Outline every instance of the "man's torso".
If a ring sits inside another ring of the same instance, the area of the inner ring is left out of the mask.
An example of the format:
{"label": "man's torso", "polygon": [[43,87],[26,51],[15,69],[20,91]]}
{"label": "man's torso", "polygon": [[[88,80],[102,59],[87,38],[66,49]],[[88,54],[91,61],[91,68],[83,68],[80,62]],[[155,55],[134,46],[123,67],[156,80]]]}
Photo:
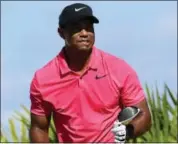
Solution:
{"label": "man's torso", "polygon": [[95,54],[92,61],[91,66],[82,76],[77,75],[71,72],[66,69],[67,66],[63,58],[60,54],[55,58],[51,61],[44,67],[37,72],[38,80],[41,86],[40,91],[45,102],[50,104],[52,108],[53,112],[54,120],[58,137],[60,142],[114,142],[114,136],[111,131],[114,122],[117,118],[117,116],[120,111],[122,107],[120,99],[120,89],[122,88],[123,82],[125,75],[124,66],[124,62],[120,59],[119,59],[100,50],[95,48]]}

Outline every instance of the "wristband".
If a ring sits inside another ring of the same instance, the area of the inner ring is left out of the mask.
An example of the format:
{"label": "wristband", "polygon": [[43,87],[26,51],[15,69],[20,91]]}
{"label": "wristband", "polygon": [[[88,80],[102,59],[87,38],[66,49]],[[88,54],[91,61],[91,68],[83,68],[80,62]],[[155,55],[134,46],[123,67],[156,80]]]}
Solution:
{"label": "wristband", "polygon": [[132,124],[128,124],[126,127],[126,138],[127,140],[134,137],[134,126]]}

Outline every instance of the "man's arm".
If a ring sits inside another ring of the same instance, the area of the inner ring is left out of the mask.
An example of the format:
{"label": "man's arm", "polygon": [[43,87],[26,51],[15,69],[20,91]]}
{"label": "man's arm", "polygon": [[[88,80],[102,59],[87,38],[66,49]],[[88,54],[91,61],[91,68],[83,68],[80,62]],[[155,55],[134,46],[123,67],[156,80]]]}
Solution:
{"label": "man's arm", "polygon": [[50,120],[50,116],[46,117],[47,116],[39,116],[31,113],[31,121],[30,134],[29,132],[30,138],[30,142],[35,143],[49,143],[48,131],[49,129]]}
{"label": "man's arm", "polygon": [[134,138],[139,136],[143,134],[150,129],[151,125],[151,116],[150,112],[144,91],[141,85],[138,77],[137,74],[133,68],[127,64],[125,66],[125,73],[126,75],[124,76],[123,85],[121,92],[121,101],[124,107],[133,106],[134,106],[138,107],[141,111],[139,115],[134,119],[131,121],[130,125],[127,126],[127,134],[130,138]]}
{"label": "man's arm", "polygon": [[31,109],[31,124],[29,133],[30,139],[31,142],[35,142],[36,143],[41,142],[41,143],[45,142],[49,142],[48,134],[48,130],[49,128],[52,111],[52,106],[48,103],[43,100],[43,96],[41,93],[41,87],[38,81],[36,73],[31,83],[30,90]]}
{"label": "man's arm", "polygon": [[133,119],[127,127],[128,132],[127,130],[128,139],[129,138],[134,138],[139,136],[143,134],[151,128],[151,117],[150,113],[146,99],[145,99],[139,103],[135,105],[134,106],[138,107],[141,111],[139,115],[134,119]]}

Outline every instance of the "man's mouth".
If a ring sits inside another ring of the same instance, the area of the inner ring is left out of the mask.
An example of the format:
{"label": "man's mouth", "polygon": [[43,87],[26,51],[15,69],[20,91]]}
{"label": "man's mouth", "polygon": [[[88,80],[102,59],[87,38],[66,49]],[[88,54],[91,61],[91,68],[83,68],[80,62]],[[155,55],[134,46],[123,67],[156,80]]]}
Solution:
{"label": "man's mouth", "polygon": [[89,40],[79,40],[79,42],[89,42]]}
{"label": "man's mouth", "polygon": [[79,42],[79,43],[86,44],[90,43],[89,42],[89,40],[82,40],[80,41]]}

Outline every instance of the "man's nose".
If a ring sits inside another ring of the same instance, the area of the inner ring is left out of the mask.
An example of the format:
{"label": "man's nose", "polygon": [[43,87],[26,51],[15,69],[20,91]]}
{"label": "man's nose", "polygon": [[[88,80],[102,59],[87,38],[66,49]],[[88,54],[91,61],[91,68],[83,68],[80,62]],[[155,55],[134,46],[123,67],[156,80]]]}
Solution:
{"label": "man's nose", "polygon": [[88,32],[84,29],[82,29],[80,33],[81,37],[88,37]]}

